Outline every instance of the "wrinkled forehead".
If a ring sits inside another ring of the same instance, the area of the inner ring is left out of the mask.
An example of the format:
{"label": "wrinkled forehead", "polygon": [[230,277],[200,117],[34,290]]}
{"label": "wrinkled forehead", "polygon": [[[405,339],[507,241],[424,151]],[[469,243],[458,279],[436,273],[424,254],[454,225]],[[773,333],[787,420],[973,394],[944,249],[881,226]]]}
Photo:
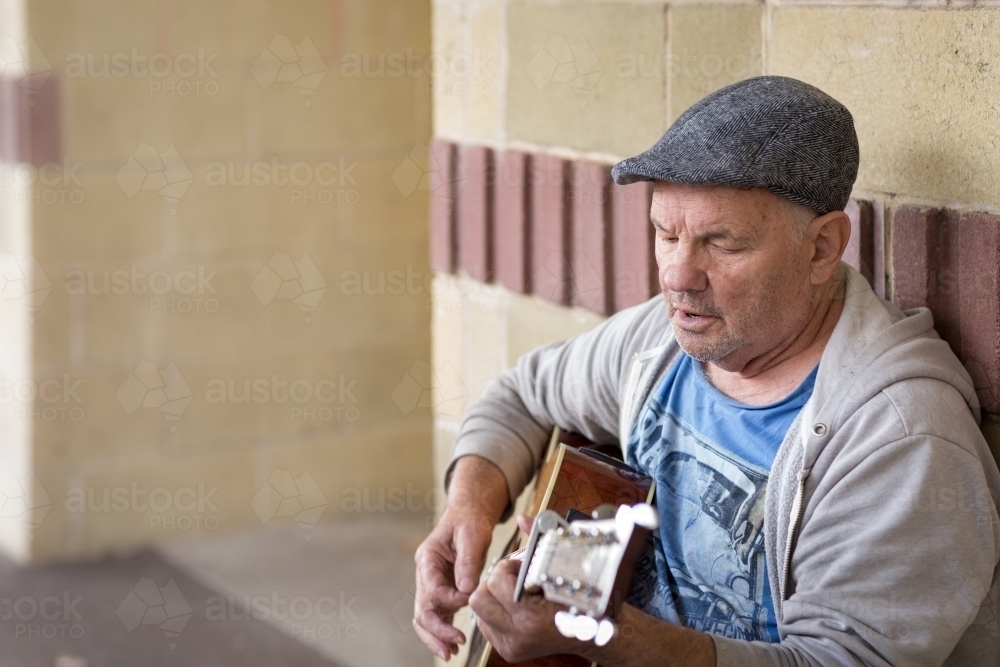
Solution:
{"label": "wrinkled forehead", "polygon": [[793,205],[763,188],[741,188],[725,185],[693,185],[661,181],[655,181],[650,215],[654,223],[665,224],[732,223],[752,226],[756,228],[780,223],[786,216],[793,215]]}

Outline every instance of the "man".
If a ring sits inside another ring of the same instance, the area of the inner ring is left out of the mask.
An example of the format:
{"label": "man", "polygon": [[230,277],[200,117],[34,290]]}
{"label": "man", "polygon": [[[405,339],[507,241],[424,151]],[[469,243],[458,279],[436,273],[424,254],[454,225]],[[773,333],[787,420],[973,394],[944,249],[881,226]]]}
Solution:
{"label": "man", "polygon": [[[606,665],[997,665],[1000,660],[996,614],[1000,529],[997,507],[1000,476],[978,427],[979,410],[971,378],[935,331],[927,309],[903,312],[877,298],[861,275],[840,261],[851,230],[844,210],[857,172],[858,152],[852,117],[842,105],[812,86],[785,77],[758,77],[712,93],[683,114],[652,149],[613,168],[616,182],[655,181],[651,212],[662,297],[620,313],[585,335],[533,351],[490,385],[465,418],[449,472],[448,502],[440,523],[417,552],[416,629],[425,643],[444,658],[466,639],[449,622],[457,609],[469,602],[483,631],[505,658],[518,660],[550,653],[577,653]],[[503,562],[476,588],[491,530],[533,474],[548,432],[555,424],[601,443],[622,443],[626,461],[655,479],[660,523],[649,558],[640,567],[616,637],[601,648],[559,635],[552,620],[556,608],[538,596],[512,602],[516,563]]]}

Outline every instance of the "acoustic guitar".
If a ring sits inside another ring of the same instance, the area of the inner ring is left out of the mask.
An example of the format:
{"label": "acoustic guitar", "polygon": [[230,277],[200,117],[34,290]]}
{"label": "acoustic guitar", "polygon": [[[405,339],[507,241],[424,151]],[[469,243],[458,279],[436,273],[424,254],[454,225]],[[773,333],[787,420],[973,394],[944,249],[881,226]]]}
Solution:
{"label": "acoustic guitar", "polygon": [[[507,541],[503,553],[523,560],[515,596],[528,592],[541,592],[549,599],[570,607],[570,611],[557,614],[556,625],[564,635],[602,643],[608,641],[622,604],[629,591],[635,566],[651,529],[655,528],[655,513],[647,505],[652,502],[655,488],[653,481],[627,466],[616,456],[618,448],[596,446],[581,436],[564,432],[557,427],[552,434],[527,513],[536,518],[530,536],[519,530]],[[474,626],[472,630],[467,667],[505,667],[509,665]],[[595,663],[575,655],[553,655],[518,663],[521,667],[597,667]]]}

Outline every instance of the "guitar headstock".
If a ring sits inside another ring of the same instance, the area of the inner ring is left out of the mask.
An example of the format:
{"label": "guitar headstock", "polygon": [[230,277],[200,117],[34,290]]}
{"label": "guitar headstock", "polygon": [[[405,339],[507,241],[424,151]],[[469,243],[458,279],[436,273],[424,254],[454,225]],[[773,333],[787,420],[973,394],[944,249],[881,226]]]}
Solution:
{"label": "guitar headstock", "polygon": [[649,533],[659,525],[655,508],[643,503],[632,506],[623,505],[616,510],[599,508],[594,519],[567,522],[553,511],[543,511],[535,520],[524,553],[515,593],[515,601],[519,600],[523,593],[541,592],[548,600],[568,607],[570,611],[557,613],[556,625],[564,635],[587,641],[594,640],[602,644],[610,639],[614,629],[611,621],[618,609],[610,606],[614,595],[623,593],[620,588],[628,585],[620,574],[626,569],[630,572]]}

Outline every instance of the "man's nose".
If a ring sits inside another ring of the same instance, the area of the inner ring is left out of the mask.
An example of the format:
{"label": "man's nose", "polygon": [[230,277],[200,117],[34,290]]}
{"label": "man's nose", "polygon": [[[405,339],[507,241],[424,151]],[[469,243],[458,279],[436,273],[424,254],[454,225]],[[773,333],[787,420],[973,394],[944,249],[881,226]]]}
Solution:
{"label": "man's nose", "polygon": [[701,264],[699,255],[691,244],[678,242],[671,250],[658,256],[661,286],[663,290],[673,292],[704,291],[708,286],[707,274]]}

